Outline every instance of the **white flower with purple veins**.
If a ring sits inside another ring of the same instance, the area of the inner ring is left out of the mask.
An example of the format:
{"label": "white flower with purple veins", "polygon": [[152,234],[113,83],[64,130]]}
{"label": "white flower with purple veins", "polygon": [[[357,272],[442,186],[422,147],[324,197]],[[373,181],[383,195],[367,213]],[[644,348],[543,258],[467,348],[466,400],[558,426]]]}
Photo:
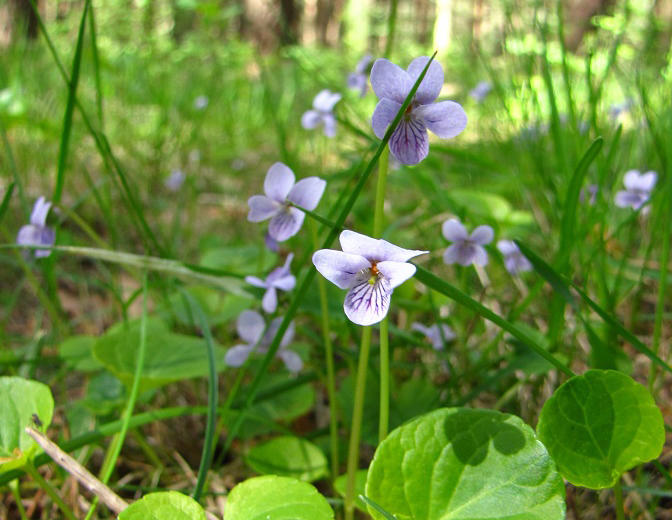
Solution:
{"label": "white flower with purple veins", "polygon": [[443,350],[445,346],[445,343],[452,341],[457,337],[455,333],[447,324],[441,324],[441,329],[439,329],[439,325],[435,324],[427,327],[415,321],[411,326],[412,329],[420,332],[429,340],[435,350]]}
{"label": "white flower with purple veins", "polygon": [[381,239],[378,240],[346,229],[339,236],[342,251],[323,249],[314,253],[312,260],[317,270],[327,279],[342,289],[348,289],[344,304],[344,310],[347,317],[354,323],[365,326],[374,324],[384,319],[388,312],[392,293],[394,289],[415,274],[416,267],[407,261],[428,251],[409,250],[401,248]]}
{"label": "white flower with purple veins", "polygon": [[209,101],[208,96],[202,95],[197,97],[194,100],[194,108],[197,110],[203,110],[208,107]]}
{"label": "white flower with purple veins", "polygon": [[[46,226],[46,220],[52,203],[46,201],[44,197],[39,197],[33,207],[30,219],[30,224],[22,226],[17,235],[16,241],[18,245],[27,246],[53,246],[55,239],[55,234],[54,230]],[[51,250],[41,250],[37,249],[32,251],[36,258],[47,257],[51,254]]]}
{"label": "white flower with purple veins", "polygon": [[[229,349],[225,356],[225,362],[228,366],[237,367],[242,366],[253,351],[262,354],[266,353],[283,319],[279,317],[272,320],[267,329],[263,317],[255,311],[246,310],[241,313],[237,320],[237,329],[239,336],[248,344],[237,345]],[[303,366],[303,362],[297,353],[286,348],[292,342],[294,335],[294,325],[291,321],[280,343],[276,356],[282,359],[287,369],[293,373],[299,372]]]}
{"label": "white flower with purple veins", "polygon": [[487,81],[481,81],[469,92],[469,96],[473,98],[477,102],[479,103],[483,101],[487,95],[491,92],[492,88],[492,84]]}
{"label": "white flower with purple veins", "polygon": [[619,207],[631,207],[635,210],[640,209],[649,199],[657,180],[657,172],[651,171],[642,174],[637,170],[628,170],[624,177],[624,184],[627,190],[618,191],[615,196],[615,204]]}
{"label": "white flower with purple veins", "polygon": [[306,112],[302,115],[301,122],[304,129],[312,130],[322,124],[324,127],[324,132],[325,136],[331,138],[335,136],[336,132],[336,120],[333,112],[333,108],[337,102],[342,98],[341,94],[332,92],[326,89],[319,92],[313,100],[313,109]]}
{"label": "white flower with purple veins", "polygon": [[360,97],[365,97],[368,89],[368,76],[366,72],[369,65],[372,60],[372,55],[367,54],[357,64],[354,72],[349,74],[347,80],[347,86],[352,89],[360,90]]}
{"label": "white flower with purple veins", "polygon": [[186,178],[185,173],[180,169],[175,169],[171,172],[170,176],[165,179],[164,184],[169,191],[175,192],[179,191],[183,184]]}
{"label": "white flower with purple veins", "polygon": [[293,206],[298,206],[311,211],[315,209],[326,187],[326,182],[318,177],[309,177],[301,180],[295,184],[295,177],[291,169],[281,162],[277,162],[269,168],[264,183],[264,189],[265,195],[254,195],[248,199],[249,211],[247,218],[249,222],[260,222],[271,218],[268,231],[271,237],[279,242],[283,242],[296,234],[300,230],[306,213]]}
{"label": "white flower with purple veins", "polygon": [[[428,155],[429,145],[427,130],[430,130],[440,138],[452,138],[463,131],[467,123],[466,113],[458,103],[451,101],[434,102],[441,90],[444,77],[441,65],[433,60],[419,86],[413,99],[403,115],[399,124],[392,134],[389,143],[390,152],[403,164],[417,164]],[[371,75],[372,88],[380,100],[377,105],[372,117],[372,125],[375,135],[382,139],[430,57],[423,56],[413,60],[406,71],[386,59],[377,59],[372,68]]]}
{"label": "white flower with purple veins", "polygon": [[507,240],[501,240],[497,242],[497,247],[504,257],[505,266],[508,272],[512,275],[516,275],[520,272],[532,270],[533,266],[529,261],[522,253],[514,241]]}
{"label": "white flower with purple veins", "polygon": [[485,266],[488,261],[487,253],[483,246],[491,242],[494,236],[494,231],[490,226],[484,225],[476,227],[470,235],[464,226],[456,219],[449,219],[442,224],[442,232],[445,238],[453,244],[447,248],[444,254],[444,262],[448,264],[458,263],[463,266],[467,266],[473,263],[474,265]]}
{"label": "white flower with purple veins", "polygon": [[246,276],[245,281],[253,286],[266,289],[265,293],[262,300],[262,307],[265,312],[270,313],[276,312],[277,304],[277,290],[290,291],[295,287],[296,281],[295,277],[291,274],[290,265],[294,256],[291,252],[287,257],[284,265],[271,271],[264,281],[259,278],[254,276]]}

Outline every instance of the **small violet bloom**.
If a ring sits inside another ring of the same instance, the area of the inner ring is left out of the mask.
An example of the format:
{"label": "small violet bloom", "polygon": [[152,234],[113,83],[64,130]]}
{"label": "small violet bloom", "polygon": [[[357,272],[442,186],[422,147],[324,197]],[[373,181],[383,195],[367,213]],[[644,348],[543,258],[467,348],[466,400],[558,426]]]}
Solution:
{"label": "small violet bloom", "polygon": [[533,266],[529,261],[522,253],[514,241],[507,240],[501,240],[497,242],[497,247],[504,257],[505,266],[508,272],[512,275],[516,275],[520,272],[532,270]]}
{"label": "small violet bloom", "polygon": [[279,243],[267,232],[264,237],[264,241],[266,246],[270,251],[275,252],[279,252]]}
{"label": "small violet bloom", "polygon": [[635,103],[632,98],[628,98],[620,103],[615,103],[610,106],[608,112],[609,116],[612,120],[616,120],[623,114],[629,111],[633,107]]}
{"label": "small violet bloom", "polygon": [[585,203],[588,197],[588,205],[594,205],[597,199],[597,195],[599,188],[597,184],[591,184],[586,187],[580,190],[579,197],[580,202]]}
{"label": "small violet bloom", "polygon": [[276,312],[277,304],[277,289],[284,291],[290,291],[295,287],[296,281],[295,277],[292,275],[289,267],[293,259],[293,252],[287,256],[284,266],[273,269],[269,274],[264,281],[254,276],[246,276],[245,281],[253,286],[266,289],[265,293],[262,300],[262,307],[265,312],[270,313]]}
{"label": "small violet bloom", "polygon": [[469,92],[469,96],[473,98],[476,102],[481,103],[492,90],[492,84],[487,81],[481,81]]}
{"label": "small violet bloom", "polygon": [[[441,138],[452,138],[463,131],[467,123],[466,113],[458,103],[451,101],[444,101],[433,103],[438,96],[442,87],[444,77],[441,65],[433,60],[415,95],[390,139],[389,148],[392,154],[403,164],[417,164],[428,155],[429,145],[427,131],[428,129]],[[382,139],[430,57],[423,56],[413,60],[406,71],[386,59],[379,59],[374,63],[371,73],[371,83],[374,91],[380,100],[377,105],[372,117],[372,125],[375,135]]]}
{"label": "small violet bloom", "polygon": [[[52,246],[55,241],[55,234],[54,230],[46,226],[46,220],[52,203],[46,201],[44,197],[39,197],[33,207],[30,219],[30,224],[22,226],[17,235],[16,241],[18,245],[27,246]],[[35,258],[49,257],[51,250],[41,250],[37,249],[33,251]]]}
{"label": "small violet bloom", "polygon": [[617,192],[615,196],[615,204],[619,207],[631,207],[635,210],[640,209],[648,200],[657,180],[657,172],[651,171],[642,174],[637,170],[628,170],[624,177],[624,183],[626,190]]}
{"label": "small violet bloom", "polygon": [[443,350],[445,346],[445,343],[452,341],[457,337],[455,333],[447,324],[441,324],[441,329],[439,329],[439,325],[435,324],[427,327],[415,321],[411,326],[412,330],[420,331],[430,342],[435,350]]}
{"label": "small violet bloom", "polygon": [[406,261],[416,256],[427,253],[427,251],[409,250],[398,247],[382,239],[378,240],[346,229],[340,235],[339,239],[343,251],[323,249],[314,253],[312,260],[317,270],[327,279],[342,289],[348,289],[344,304],[345,315],[354,323],[365,326],[374,324],[384,319],[388,312],[393,289],[415,275],[416,267]]}
{"label": "small violet bloom", "polygon": [[209,101],[208,97],[204,95],[200,95],[194,99],[194,108],[197,110],[203,110],[208,107]]}
{"label": "small violet bloom", "polygon": [[[281,323],[283,318],[279,317],[272,320],[267,329],[263,317],[255,311],[246,310],[241,313],[237,320],[237,329],[239,336],[248,344],[237,345],[229,349],[225,356],[225,362],[228,366],[237,367],[242,366],[253,351],[263,354],[267,351]],[[294,331],[294,324],[291,322],[282,339],[276,356],[282,359],[287,369],[293,373],[299,372],[303,366],[303,362],[297,353],[286,348],[293,341]]]}
{"label": "small violet bloom", "polygon": [[467,266],[473,263],[480,266],[485,266],[488,261],[487,253],[483,246],[491,242],[494,236],[494,231],[490,226],[484,225],[476,227],[470,236],[463,225],[456,219],[449,219],[443,223],[442,232],[445,238],[454,243],[445,250],[444,257],[444,262],[448,264],[458,263],[463,266]]}
{"label": "small violet bloom", "polygon": [[295,177],[291,169],[282,163],[278,162],[269,167],[264,183],[264,189],[265,195],[254,195],[248,199],[249,211],[247,218],[249,222],[260,222],[271,218],[268,231],[271,237],[278,242],[283,242],[298,233],[305,217],[304,212],[293,206],[296,205],[311,211],[315,209],[326,187],[326,181],[316,177],[309,177],[301,180],[295,184]]}
{"label": "small violet bloom", "polygon": [[186,178],[185,173],[180,169],[174,169],[169,176],[165,179],[164,184],[167,189],[173,192],[179,191],[183,184]]}
{"label": "small violet bloom", "polygon": [[360,91],[360,97],[365,97],[368,89],[368,78],[366,72],[369,65],[372,60],[372,55],[367,54],[357,64],[354,72],[349,74],[347,80],[347,87]]}
{"label": "small violet bloom", "polygon": [[326,89],[319,92],[313,100],[313,109],[306,112],[302,115],[301,122],[304,129],[312,130],[321,124],[324,124],[324,135],[330,138],[334,137],[336,133],[336,120],[333,114],[333,107],[341,98],[341,94],[332,92]]}

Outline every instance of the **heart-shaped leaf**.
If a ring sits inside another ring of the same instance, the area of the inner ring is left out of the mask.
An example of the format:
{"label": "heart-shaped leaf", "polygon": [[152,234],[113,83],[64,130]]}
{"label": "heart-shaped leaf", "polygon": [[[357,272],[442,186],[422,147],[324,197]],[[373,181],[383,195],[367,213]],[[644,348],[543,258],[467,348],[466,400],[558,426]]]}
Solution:
{"label": "heart-shaped leaf", "polygon": [[333,520],[334,513],[326,499],[310,484],[288,477],[268,475],[249,479],[235,486],[228,496],[225,513],[227,520]]}
{"label": "heart-shaped leaf", "polygon": [[47,428],[51,422],[53,413],[54,401],[49,387],[39,382],[16,377],[0,377],[0,473],[22,466],[39,448],[35,441],[23,431],[28,426],[38,426],[42,428]]}
{"label": "heart-shaped leaf", "polygon": [[150,493],[132,504],[118,515],[118,520],[206,520],[205,512],[201,506],[190,497],[176,491],[160,492]]}
{"label": "heart-shaped leaf", "polygon": [[[400,520],[435,520],[512,518],[530,520],[559,520],[564,518],[565,510],[563,482],[545,448],[536,438],[533,430],[518,417],[493,411],[461,408],[443,408],[419,417],[396,429],[378,446],[368,472],[365,495]],[[369,508],[370,514],[377,520],[385,519],[381,513]]]}
{"label": "heart-shaped leaf", "polygon": [[245,458],[247,464],[258,473],[288,476],[309,482],[319,479],[327,474],[327,461],[326,457],[319,447],[306,440],[291,436],[283,436],[255,446],[250,450]]}
{"label": "heart-shaped leaf", "polygon": [[557,389],[545,404],[541,412],[537,428],[539,438],[546,445],[560,472],[572,484],[595,489],[612,487],[624,472],[643,462],[656,458],[661,452],[665,438],[665,433],[662,415],[647,389],[623,373],[611,370],[589,370],[585,374],[571,378]]}

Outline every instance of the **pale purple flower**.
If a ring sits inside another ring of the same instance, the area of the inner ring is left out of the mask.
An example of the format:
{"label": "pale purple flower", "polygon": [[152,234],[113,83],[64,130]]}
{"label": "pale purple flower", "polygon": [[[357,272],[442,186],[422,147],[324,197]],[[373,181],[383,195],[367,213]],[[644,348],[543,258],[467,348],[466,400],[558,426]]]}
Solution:
{"label": "pale purple flower", "polygon": [[387,315],[393,290],[415,274],[416,266],[406,262],[416,256],[427,253],[427,251],[409,250],[401,248],[381,239],[375,239],[346,229],[339,236],[342,251],[323,249],[314,253],[312,260],[317,270],[327,279],[342,289],[348,289],[344,304],[345,315],[354,323],[365,326],[380,322]]}
{"label": "pale purple flower", "polygon": [[208,97],[204,95],[200,95],[194,99],[194,108],[197,110],[203,110],[208,107],[209,101]]}
{"label": "pale purple flower", "polygon": [[657,172],[651,171],[642,174],[637,170],[628,170],[624,177],[624,183],[626,190],[617,192],[615,196],[615,204],[619,207],[631,207],[636,210],[643,206],[648,200],[657,180]]}
{"label": "pale purple flower", "polygon": [[[246,310],[241,313],[237,320],[237,330],[239,335],[246,343],[229,348],[225,356],[225,362],[228,366],[237,367],[242,366],[252,352],[266,353],[281,324],[283,318],[279,317],[272,320],[267,329],[263,317],[255,311]],[[287,348],[294,338],[294,325],[292,321],[283,336],[276,354],[284,363],[287,369],[293,373],[299,372],[303,366],[303,362],[297,353]]]}
{"label": "pale purple flower", "polygon": [[512,275],[516,275],[520,272],[532,270],[533,266],[525,256],[524,256],[515,242],[508,240],[501,240],[497,242],[497,249],[502,253],[507,271]]}
{"label": "pale purple flower", "polygon": [[324,127],[324,135],[330,138],[334,137],[336,133],[336,120],[333,111],[333,107],[341,98],[341,94],[332,92],[326,89],[319,92],[313,100],[313,109],[306,112],[302,115],[301,122],[304,129],[313,129],[322,124]]}
{"label": "pale purple flower", "polygon": [[367,54],[359,61],[355,69],[355,72],[349,74],[347,80],[347,87],[360,91],[360,97],[365,97],[368,89],[368,80],[367,69],[372,59],[371,55]]}
{"label": "pale purple flower", "polygon": [[494,236],[494,231],[490,226],[484,225],[476,227],[470,236],[464,226],[456,219],[449,219],[442,224],[442,233],[447,240],[454,243],[447,248],[444,254],[444,262],[448,264],[458,263],[463,266],[467,266],[473,263],[474,265],[485,266],[488,261],[487,253],[483,246],[491,242]]}
{"label": "pale purple flower", "polygon": [[452,341],[457,337],[455,333],[447,324],[441,324],[440,330],[438,324],[434,324],[429,327],[427,327],[420,323],[414,322],[411,326],[412,329],[420,332],[429,340],[435,350],[443,350],[445,346],[445,343]]}
{"label": "pale purple flower", "polygon": [[[55,239],[55,234],[54,230],[46,226],[46,220],[52,203],[46,201],[44,197],[39,197],[35,203],[30,218],[30,224],[22,226],[17,235],[16,241],[18,245],[27,246],[53,246]],[[51,250],[43,250],[37,249],[33,251],[35,258],[49,257]]]}
{"label": "pale purple flower", "polygon": [[[458,103],[451,101],[444,101],[433,103],[438,96],[442,87],[444,78],[442,66],[434,60],[429,67],[426,74],[418,88],[414,97],[389,140],[389,147],[392,154],[403,164],[417,164],[428,155],[429,145],[427,129],[442,138],[452,138],[463,131],[467,123],[466,113]],[[423,56],[413,60],[406,71],[386,59],[379,59],[374,63],[371,73],[371,83],[374,91],[380,100],[377,105],[372,117],[372,125],[375,135],[382,139],[430,57]]]}
{"label": "pale purple flower", "polygon": [[483,101],[487,95],[491,92],[492,88],[492,84],[487,81],[481,81],[469,92],[469,96],[473,98],[477,102],[479,103]]}
{"label": "pale purple flower", "polygon": [[262,307],[265,312],[270,313],[276,312],[277,304],[277,290],[290,291],[295,287],[296,281],[295,277],[291,274],[290,265],[294,256],[291,252],[287,257],[284,265],[271,271],[264,281],[259,278],[254,276],[246,276],[245,281],[253,286],[266,289],[265,293],[262,300]]}
{"label": "pale purple flower", "polygon": [[295,184],[295,177],[291,169],[281,162],[277,162],[270,167],[265,178],[264,187],[265,195],[254,195],[247,200],[250,208],[247,218],[249,222],[260,222],[270,218],[269,233],[272,238],[279,242],[283,242],[296,234],[300,229],[306,214],[293,206],[296,205],[311,211],[315,209],[326,187],[326,181],[316,177],[309,177],[301,180]]}
{"label": "pale purple flower", "polygon": [[279,250],[279,243],[267,232],[264,237],[265,244],[266,246],[269,250],[277,253]]}
{"label": "pale purple flower", "polygon": [[180,169],[173,169],[170,175],[165,179],[164,184],[166,188],[173,192],[179,191],[183,184],[186,178],[185,173]]}
{"label": "pale purple flower", "polygon": [[584,188],[580,189],[579,199],[581,203],[585,202],[588,195],[588,204],[593,205],[595,204],[599,188],[597,184],[591,184]]}
{"label": "pale purple flower", "polygon": [[620,103],[616,103],[612,104],[609,108],[609,116],[612,120],[616,120],[623,114],[629,111],[634,105],[634,101],[632,98],[628,98]]}

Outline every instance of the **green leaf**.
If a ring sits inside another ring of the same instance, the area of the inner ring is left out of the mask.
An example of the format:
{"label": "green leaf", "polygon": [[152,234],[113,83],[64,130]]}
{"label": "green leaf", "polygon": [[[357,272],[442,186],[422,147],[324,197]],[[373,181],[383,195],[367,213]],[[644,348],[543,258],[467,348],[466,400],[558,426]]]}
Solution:
{"label": "green leaf", "polygon": [[326,457],[320,448],[307,440],[291,436],[283,436],[255,446],[250,450],[245,458],[247,464],[258,473],[293,477],[300,480],[311,482],[319,479],[327,474],[327,461]]}
{"label": "green leaf", "polygon": [[103,365],[93,356],[93,347],[98,338],[91,336],[78,335],[72,336],[64,340],[59,346],[59,354],[67,366],[83,372],[92,372],[102,369]]}
{"label": "green leaf", "polygon": [[[536,438],[533,430],[518,417],[493,411],[462,408],[443,408],[417,418],[396,429],[378,446],[368,472],[365,495],[400,520],[435,520],[504,518],[532,520],[559,520],[564,518],[565,510],[563,482],[545,448]],[[370,514],[377,520],[384,520],[384,516],[370,508]]]}
{"label": "green leaf", "polygon": [[537,429],[540,440],[546,445],[560,472],[571,484],[597,489],[612,487],[624,472],[643,462],[656,458],[661,452],[665,438],[665,433],[662,415],[646,388],[621,372],[609,370],[589,370],[585,374],[571,378],[557,389],[542,409]]}
{"label": "green leaf", "polygon": [[[355,494],[357,497],[355,500],[355,506],[363,512],[368,513],[367,507],[360,497],[364,495],[367,476],[368,471],[365,469],[361,469],[356,471],[355,480]],[[343,474],[336,478],[334,482],[334,488],[339,495],[344,498],[346,494],[347,474]]]}
{"label": "green leaf", "polygon": [[249,479],[235,486],[228,497],[225,512],[226,520],[330,520],[334,519],[334,514],[326,499],[310,484],[288,477],[268,475]]}
{"label": "green leaf", "polygon": [[0,377],[0,473],[22,466],[28,461],[39,448],[35,441],[24,432],[25,427],[33,425],[33,415],[34,413],[42,424],[41,428],[47,428],[51,422],[53,413],[54,401],[49,387],[39,382],[16,377]]}
{"label": "green leaf", "polygon": [[[207,344],[202,338],[173,333],[159,319],[147,319],[146,351],[141,381],[141,391],[161,386],[175,381],[199,377],[206,377],[208,373]],[[136,321],[125,324],[121,323],[110,328],[94,345],[94,356],[123,382],[128,385],[132,383],[135,366],[137,350],[140,339],[140,323]],[[225,350],[220,347],[216,347],[218,367],[221,370],[225,368],[224,360]]]}
{"label": "green leaf", "polygon": [[206,520],[205,510],[194,500],[190,497],[176,491],[159,492],[151,493],[132,504],[118,515],[118,520]]}

